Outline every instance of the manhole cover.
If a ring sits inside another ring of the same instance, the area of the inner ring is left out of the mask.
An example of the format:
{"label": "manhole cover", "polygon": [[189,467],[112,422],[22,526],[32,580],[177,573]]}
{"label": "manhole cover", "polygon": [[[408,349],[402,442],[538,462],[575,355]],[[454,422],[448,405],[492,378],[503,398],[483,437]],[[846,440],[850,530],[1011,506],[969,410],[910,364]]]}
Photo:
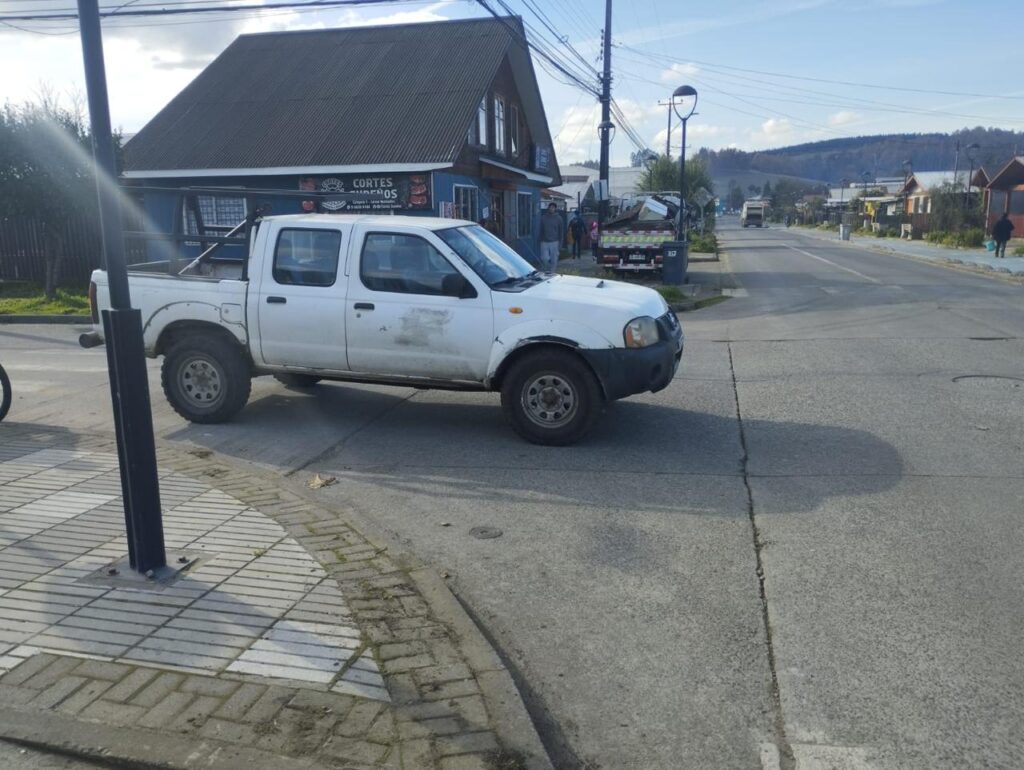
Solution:
{"label": "manhole cover", "polygon": [[503,532],[498,528],[482,526],[483,527],[474,527],[469,531],[472,536],[479,539],[493,539],[502,536]]}

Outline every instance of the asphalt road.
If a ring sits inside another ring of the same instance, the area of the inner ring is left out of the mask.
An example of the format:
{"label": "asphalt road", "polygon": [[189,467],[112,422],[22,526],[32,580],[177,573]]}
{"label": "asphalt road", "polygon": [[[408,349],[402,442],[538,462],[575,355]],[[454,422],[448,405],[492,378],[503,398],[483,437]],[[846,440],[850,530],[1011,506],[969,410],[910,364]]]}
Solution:
{"label": "asphalt road", "polygon": [[[802,768],[918,768],[1019,767],[1024,750],[1024,660],[1021,653],[1024,523],[1024,286],[802,236],[793,229],[740,230],[728,218],[721,227],[741,296],[682,318],[688,339],[683,368],[668,390],[615,403],[587,442],[569,449],[540,448],[519,442],[504,424],[494,396],[329,384],[304,394],[259,379],[248,407],[230,426],[188,426],[169,411],[152,377],[155,424],[165,439],[202,445],[300,480],[308,470],[337,475],[340,483],[319,491],[331,502],[452,576],[451,585],[511,662],[559,768],[754,768],[798,765]],[[0,326],[0,357],[15,383],[16,399],[9,420],[110,431],[103,353],[75,348],[72,328]],[[471,528],[499,527],[502,537],[478,540]]]}

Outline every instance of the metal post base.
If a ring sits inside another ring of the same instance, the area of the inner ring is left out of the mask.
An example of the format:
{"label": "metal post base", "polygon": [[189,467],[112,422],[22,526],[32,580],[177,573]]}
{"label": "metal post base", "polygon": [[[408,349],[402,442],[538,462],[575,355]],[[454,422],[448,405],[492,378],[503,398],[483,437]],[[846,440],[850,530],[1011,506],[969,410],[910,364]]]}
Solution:
{"label": "metal post base", "polygon": [[166,558],[147,372],[143,350],[141,312],[135,309],[110,309],[102,312],[107,354],[125,514],[130,567],[140,573],[160,570],[166,566]]}

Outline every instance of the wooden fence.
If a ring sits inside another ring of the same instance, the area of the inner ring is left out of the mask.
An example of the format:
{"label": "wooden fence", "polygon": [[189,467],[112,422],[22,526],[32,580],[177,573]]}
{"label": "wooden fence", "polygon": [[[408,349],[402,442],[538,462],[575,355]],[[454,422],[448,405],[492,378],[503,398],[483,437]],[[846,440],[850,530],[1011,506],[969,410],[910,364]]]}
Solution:
{"label": "wooden fence", "polygon": [[[31,219],[0,219],[0,280],[44,283],[46,276],[47,245],[41,223]],[[85,286],[92,271],[100,266],[101,252],[98,221],[84,217],[66,219],[63,225],[63,238],[64,258],[60,266],[58,284],[71,286]]]}

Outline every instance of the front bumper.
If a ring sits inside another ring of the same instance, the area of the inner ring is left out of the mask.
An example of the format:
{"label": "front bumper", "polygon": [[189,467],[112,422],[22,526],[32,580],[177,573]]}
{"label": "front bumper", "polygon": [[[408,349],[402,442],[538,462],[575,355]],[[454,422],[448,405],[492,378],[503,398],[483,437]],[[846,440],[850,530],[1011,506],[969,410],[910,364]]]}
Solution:
{"label": "front bumper", "polygon": [[599,379],[607,399],[614,400],[638,393],[659,391],[668,386],[678,369],[684,345],[684,341],[681,327],[671,311],[658,319],[660,338],[658,342],[645,348],[583,349],[579,351],[593,368]]}

